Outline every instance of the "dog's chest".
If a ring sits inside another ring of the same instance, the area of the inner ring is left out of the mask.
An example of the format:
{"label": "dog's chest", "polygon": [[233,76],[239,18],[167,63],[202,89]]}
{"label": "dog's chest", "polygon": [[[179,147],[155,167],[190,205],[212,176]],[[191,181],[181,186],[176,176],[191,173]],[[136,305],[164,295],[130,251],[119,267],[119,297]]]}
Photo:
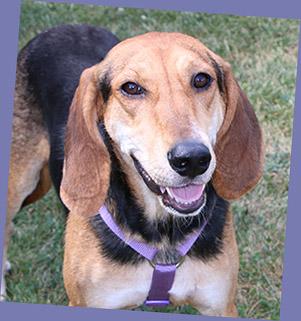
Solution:
{"label": "dog's chest", "polygon": [[[136,307],[143,304],[148,294],[151,284],[153,268],[147,262],[136,266],[125,266],[113,268],[102,275],[96,274],[91,278],[91,285],[86,296],[88,306],[107,308],[112,309],[129,308]],[[175,305],[191,304],[201,310],[215,307],[224,306],[229,289],[229,283],[221,271],[214,271],[208,266],[193,262],[189,258],[178,268],[172,288],[170,291],[170,300]]]}

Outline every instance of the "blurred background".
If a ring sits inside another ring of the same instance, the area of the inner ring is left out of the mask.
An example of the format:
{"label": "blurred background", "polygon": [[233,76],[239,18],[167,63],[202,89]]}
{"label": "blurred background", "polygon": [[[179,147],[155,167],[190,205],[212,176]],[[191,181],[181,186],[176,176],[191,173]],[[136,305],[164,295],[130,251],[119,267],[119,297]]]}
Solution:
{"label": "blurred background", "polygon": [[[26,0],[22,4],[20,21],[19,48],[23,47],[34,36],[48,28],[62,24],[78,24],[83,23],[105,27],[117,35],[121,40],[132,36],[150,31],[177,31],[191,35],[202,41],[205,45],[231,63],[235,76],[253,105],[264,132],[266,149],[264,176],[255,189],[232,206],[236,223],[236,231],[240,254],[240,266],[238,300],[238,309],[241,317],[268,319],[279,319],[287,202],[293,116],[297,60],[299,21],[292,20],[182,12],[148,10],[37,2]],[[64,305],[68,304],[63,285],[62,273],[63,241],[65,217],[53,189],[43,199],[21,211],[14,220],[15,230],[9,249],[9,259],[12,264],[12,269],[7,277],[8,301]],[[174,308],[167,308],[159,311],[193,314],[198,313],[189,306]]]}

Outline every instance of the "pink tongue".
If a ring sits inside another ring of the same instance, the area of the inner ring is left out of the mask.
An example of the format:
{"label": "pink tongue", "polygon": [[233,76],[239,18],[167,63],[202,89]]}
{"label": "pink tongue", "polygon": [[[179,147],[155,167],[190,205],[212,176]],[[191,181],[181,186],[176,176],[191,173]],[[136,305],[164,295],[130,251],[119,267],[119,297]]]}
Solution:
{"label": "pink tongue", "polygon": [[202,196],[204,188],[205,185],[194,185],[192,184],[187,186],[179,188],[168,188],[173,197],[182,201],[187,202],[192,202],[198,200]]}

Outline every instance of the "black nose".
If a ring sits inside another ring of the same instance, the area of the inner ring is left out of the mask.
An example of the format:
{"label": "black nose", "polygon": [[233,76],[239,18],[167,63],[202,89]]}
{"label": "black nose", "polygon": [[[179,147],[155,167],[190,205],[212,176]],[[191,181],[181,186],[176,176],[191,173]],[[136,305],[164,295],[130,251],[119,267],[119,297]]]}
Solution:
{"label": "black nose", "polygon": [[167,153],[167,157],[169,162],[171,166],[176,172],[182,176],[187,176],[193,178],[204,173],[208,169],[211,159],[211,155],[209,149],[205,145],[194,140],[186,140],[177,144]]}

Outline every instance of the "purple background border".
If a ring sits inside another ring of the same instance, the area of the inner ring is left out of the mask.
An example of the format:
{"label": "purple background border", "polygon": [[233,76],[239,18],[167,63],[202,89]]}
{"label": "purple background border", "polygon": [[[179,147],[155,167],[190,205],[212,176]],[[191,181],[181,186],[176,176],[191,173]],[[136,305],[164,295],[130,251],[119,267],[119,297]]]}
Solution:
{"label": "purple background border", "polygon": [[[297,142],[297,138],[301,136],[301,109],[296,107],[301,104],[301,50],[299,50],[296,97],[293,136],[293,144],[291,164],[291,170],[289,190],[288,215],[286,233],[283,286],[283,292],[281,306],[281,321],[296,321],[299,314],[300,297],[301,265],[300,253],[301,235],[300,231],[301,221],[299,210],[298,191],[301,192],[301,144]],[[0,242],[2,251],[6,205],[9,149],[11,134],[11,124],[15,75],[15,69],[17,50],[20,0],[10,0],[0,2],[0,37],[1,41],[0,62],[0,126],[1,132],[0,141]],[[104,5],[175,10],[196,11],[212,13],[220,13],[251,16],[262,16],[301,19],[301,5],[299,0],[253,0],[248,2],[239,0],[215,0],[205,1],[187,0],[183,1],[177,0],[172,1],[152,0],[152,2],[143,0],[85,0],[57,1],[53,0],[52,2],[86,3]],[[214,320],[210,317],[186,315],[108,310],[60,307],[49,305],[39,305],[15,303],[0,303],[0,314],[2,320],[8,319],[12,321],[23,319],[50,321],[58,320],[62,321],[67,320],[99,320],[108,318],[113,321],[118,320],[138,320],[142,318],[146,321],[151,320]],[[217,320],[228,320],[228,318],[213,318]],[[301,34],[299,34],[299,49],[301,43]],[[230,319],[234,320],[251,320],[249,319]],[[2,259],[0,254],[0,264]]]}

